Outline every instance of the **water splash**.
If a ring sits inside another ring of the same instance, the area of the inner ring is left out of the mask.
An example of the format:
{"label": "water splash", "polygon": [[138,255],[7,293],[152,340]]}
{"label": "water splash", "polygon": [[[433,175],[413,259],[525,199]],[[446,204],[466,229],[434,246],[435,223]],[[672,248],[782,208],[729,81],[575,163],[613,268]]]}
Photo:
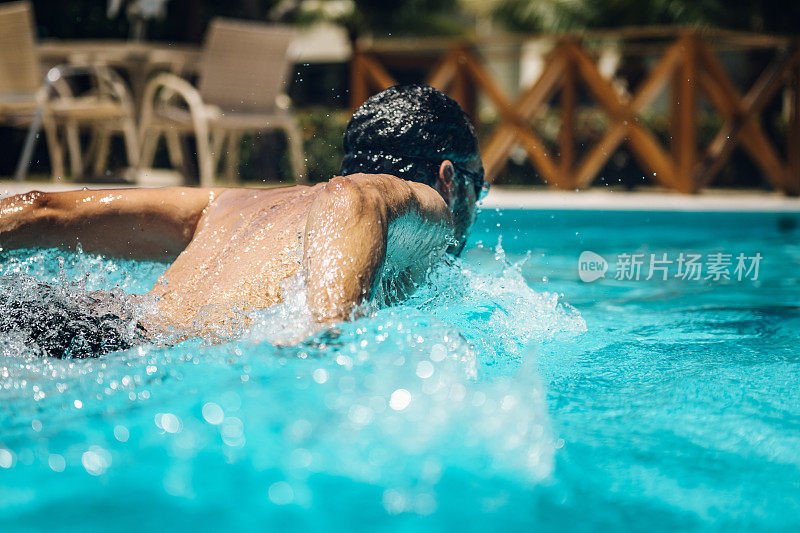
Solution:
{"label": "water splash", "polygon": [[[138,322],[143,310],[128,297],[128,292],[145,292],[140,283],[141,278],[126,271],[131,262],[114,262],[97,255],[78,253],[62,253],[55,250],[39,250],[31,252],[20,251],[4,252],[0,258],[0,354],[40,357],[77,358],[93,357],[128,348],[144,341],[144,331]],[[140,266],[144,273],[159,264],[145,263]]]}
{"label": "water splash", "polygon": [[[391,513],[430,514],[440,507],[453,505],[453,483],[482,497],[493,498],[492,478],[527,487],[551,475],[556,447],[531,346],[554,335],[579,333],[586,328],[579,314],[549,294],[535,292],[525,284],[518,267],[499,260],[489,270],[455,258],[431,272],[428,280],[403,304],[373,309],[353,322],[311,334],[301,276],[287,280],[284,303],[253,315],[254,324],[236,340],[206,348],[196,339],[169,348],[146,345],[91,360],[32,359],[21,354],[0,359],[0,417],[3,421],[0,449],[9,463],[8,486],[30,486],[43,506],[58,496],[47,489],[49,477],[58,472],[63,482],[85,484],[86,474],[104,478],[106,503],[123,502],[131,484],[152,486],[151,491],[210,503],[221,494],[241,493],[241,486],[254,486],[252,496],[314,508],[332,497],[330,483],[363,493],[363,506]],[[123,264],[113,278],[121,291],[139,287],[138,264]],[[65,256],[67,278],[80,277],[81,268],[97,258]],[[29,270],[50,269],[39,262],[54,260],[51,251],[28,263]],[[464,479],[486,479],[486,485],[464,485]]]}
{"label": "water splash", "polygon": [[118,290],[100,293],[86,291],[84,283],[69,282],[65,280],[58,284],[47,284],[24,274],[6,274],[0,278],[0,355],[20,353],[41,357],[72,358],[96,357],[113,352],[126,349],[143,341],[145,332],[138,322],[138,310],[124,293]]}

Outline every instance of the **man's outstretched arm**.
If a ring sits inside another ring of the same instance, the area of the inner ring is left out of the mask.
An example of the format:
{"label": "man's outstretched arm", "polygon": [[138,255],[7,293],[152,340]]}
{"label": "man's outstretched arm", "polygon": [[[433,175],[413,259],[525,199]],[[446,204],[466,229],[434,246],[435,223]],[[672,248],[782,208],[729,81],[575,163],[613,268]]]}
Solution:
{"label": "man's outstretched arm", "polygon": [[158,189],[121,189],[87,190],[53,193],[34,191],[0,200],[0,247],[7,249],[38,247],[74,248],[79,244],[86,251],[137,259],[160,258],[174,258],[189,244],[206,207],[225,189],[176,188]]}
{"label": "man's outstretched arm", "polygon": [[308,302],[315,319],[323,324],[347,319],[358,304],[369,297],[383,268],[390,268],[397,272],[420,273],[445,253],[452,231],[452,221],[449,209],[439,194],[426,185],[402,180],[392,176],[356,174],[331,180],[316,199],[310,211],[305,234],[305,263],[307,271]]}

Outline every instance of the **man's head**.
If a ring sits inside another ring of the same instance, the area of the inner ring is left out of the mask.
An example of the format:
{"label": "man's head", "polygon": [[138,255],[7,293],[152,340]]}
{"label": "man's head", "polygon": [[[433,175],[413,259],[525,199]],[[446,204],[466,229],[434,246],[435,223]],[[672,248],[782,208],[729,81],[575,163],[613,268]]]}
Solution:
{"label": "man's head", "polygon": [[475,217],[475,203],[479,199],[484,182],[484,173],[474,129],[469,118],[455,101],[430,86],[416,84],[391,87],[371,97],[353,114],[344,136],[344,158],[340,174],[345,175],[358,173],[389,174],[408,180],[427,184],[438,191],[447,203],[453,214],[457,244],[451,247],[451,253],[459,253],[464,245]]}

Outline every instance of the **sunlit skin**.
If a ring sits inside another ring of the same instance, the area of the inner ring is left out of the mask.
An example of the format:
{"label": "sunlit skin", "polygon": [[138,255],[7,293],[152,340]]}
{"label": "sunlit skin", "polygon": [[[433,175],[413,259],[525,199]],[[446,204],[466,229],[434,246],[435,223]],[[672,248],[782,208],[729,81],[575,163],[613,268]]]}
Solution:
{"label": "sunlit skin", "polygon": [[247,323],[247,312],[271,306],[282,299],[281,282],[305,268],[309,308],[317,323],[327,324],[349,319],[359,304],[371,297],[381,277],[403,274],[406,279],[417,279],[448,250],[457,253],[463,246],[475,216],[475,192],[467,182],[456,179],[452,163],[443,160],[436,178],[436,188],[386,175],[357,174],[335,178],[324,184],[274,189],[211,188],[123,189],[49,193],[33,192],[0,200],[0,246],[5,249],[41,247],[81,248],[86,252],[136,259],[166,259],[174,261],[145,298],[156,306],[142,321],[149,333],[172,332],[180,338],[196,335],[211,337],[227,336]]}

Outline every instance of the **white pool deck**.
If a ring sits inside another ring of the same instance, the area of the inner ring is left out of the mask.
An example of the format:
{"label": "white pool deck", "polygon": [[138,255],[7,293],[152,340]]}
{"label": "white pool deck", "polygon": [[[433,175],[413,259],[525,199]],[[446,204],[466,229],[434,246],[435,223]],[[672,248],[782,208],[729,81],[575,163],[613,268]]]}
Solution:
{"label": "white pool deck", "polygon": [[[790,198],[777,193],[761,191],[721,190],[715,189],[694,195],[684,195],[657,189],[646,189],[631,191],[595,188],[583,191],[559,191],[545,188],[494,186],[483,203],[484,208],[508,208],[578,210],[675,211],[723,211],[746,212],[800,212],[800,198]],[[102,184],[60,183],[31,181],[19,182],[0,179],[0,198],[33,190],[51,192],[87,188],[91,189],[131,187],[117,184]]]}

